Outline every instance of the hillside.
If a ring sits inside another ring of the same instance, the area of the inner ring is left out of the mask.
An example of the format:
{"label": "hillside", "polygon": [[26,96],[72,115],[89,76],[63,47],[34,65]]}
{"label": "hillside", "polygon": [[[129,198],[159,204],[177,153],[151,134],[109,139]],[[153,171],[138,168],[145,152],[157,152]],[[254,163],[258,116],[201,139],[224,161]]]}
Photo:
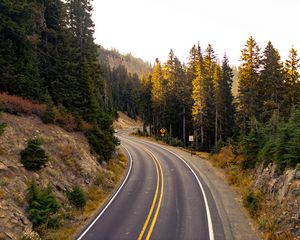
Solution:
{"label": "hillside", "polygon": [[133,56],[130,54],[121,55],[116,49],[108,50],[104,48],[101,46],[99,46],[98,49],[100,61],[101,64],[104,65],[108,63],[111,68],[111,69],[116,68],[121,65],[124,65],[128,72],[132,74],[136,73],[139,77],[146,76],[150,72],[151,72],[152,68],[151,64]]}
{"label": "hillside", "polygon": [[[33,227],[29,217],[28,206],[28,189],[31,182],[35,180],[39,188],[43,188],[50,186],[60,206],[60,208],[56,214],[50,217],[50,220],[55,222],[54,230],[50,230],[54,227],[46,227],[42,225],[34,229],[47,239],[68,239],[67,235],[71,236],[83,227],[85,221],[97,211],[101,203],[112,189],[125,168],[125,163],[121,162],[114,164],[114,160],[104,167],[99,164],[96,157],[92,154],[87,140],[84,134],[76,132],[68,132],[57,126],[43,124],[37,116],[17,116],[9,114],[3,114],[2,119],[7,125],[4,132],[0,137],[0,239],[20,239],[24,231]],[[42,147],[46,152],[49,157],[49,161],[42,169],[35,171],[28,171],[20,161],[20,153],[26,146],[28,140],[33,137],[37,137],[43,141]],[[84,208],[79,210],[71,206],[68,200],[67,192],[78,185],[87,195],[87,202]]]}

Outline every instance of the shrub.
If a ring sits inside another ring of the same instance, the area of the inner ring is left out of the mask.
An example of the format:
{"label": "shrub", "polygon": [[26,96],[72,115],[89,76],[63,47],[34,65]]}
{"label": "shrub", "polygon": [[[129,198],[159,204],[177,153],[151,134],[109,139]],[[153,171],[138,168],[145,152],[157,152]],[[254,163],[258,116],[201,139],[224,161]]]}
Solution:
{"label": "shrub", "polygon": [[116,145],[119,143],[117,138],[114,137],[112,133],[103,131],[97,127],[96,126],[93,130],[88,132],[87,135],[90,146],[91,145],[93,150],[99,155],[99,161],[106,161],[110,160],[111,157]]}
{"label": "shrub", "polygon": [[54,107],[52,106],[47,106],[47,108],[45,112],[41,115],[41,119],[43,122],[43,123],[47,124],[54,123],[55,119],[55,114]]}
{"label": "shrub", "polygon": [[85,206],[87,198],[85,193],[80,187],[76,186],[73,189],[67,193],[68,197],[69,200],[71,204],[78,208],[83,208]]}
{"label": "shrub", "polygon": [[[0,136],[3,134],[7,125],[6,123],[0,121]],[[0,118],[2,114],[0,111]]]}
{"label": "shrub", "polygon": [[41,239],[38,234],[38,233],[35,232],[29,229],[26,229],[22,236],[21,236],[20,240],[41,240]]}
{"label": "shrub", "polygon": [[42,168],[47,162],[48,161],[48,157],[44,149],[42,147],[41,149],[42,142],[40,139],[34,138],[33,139],[29,139],[27,146],[24,150],[22,150],[20,154],[21,156],[21,162],[25,167],[28,170],[38,170]]}
{"label": "shrub", "polygon": [[0,122],[0,136],[3,134],[7,125],[6,123]]}
{"label": "shrub", "polygon": [[60,207],[60,206],[55,197],[50,187],[48,187],[44,189],[40,189],[37,185],[35,181],[33,181],[30,185],[28,189],[29,201],[28,212],[29,210],[29,218],[32,223],[34,228],[44,224],[48,225],[48,222],[52,215],[53,215],[57,212]]}
{"label": "shrub", "polygon": [[41,116],[46,110],[46,105],[44,104],[36,104],[29,100],[24,99],[21,97],[11,95],[4,93],[0,93],[0,97],[1,109],[6,112],[13,114],[26,114],[30,115],[31,114],[35,114]]}
{"label": "shrub", "polygon": [[168,144],[169,142],[169,145],[176,147],[183,147],[183,144],[181,140],[177,138],[171,138],[173,137],[170,138]]}
{"label": "shrub", "polygon": [[262,200],[260,192],[250,189],[244,196],[243,199],[244,206],[248,209],[250,214],[253,216],[257,215],[257,213],[259,209],[261,204],[261,200]]}

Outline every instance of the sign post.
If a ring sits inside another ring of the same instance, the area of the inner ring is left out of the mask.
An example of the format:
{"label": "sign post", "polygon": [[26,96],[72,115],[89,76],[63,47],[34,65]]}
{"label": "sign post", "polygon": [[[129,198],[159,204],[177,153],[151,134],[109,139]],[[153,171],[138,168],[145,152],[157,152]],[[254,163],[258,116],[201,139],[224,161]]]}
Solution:
{"label": "sign post", "polygon": [[[194,136],[192,135],[190,135],[189,138],[189,143],[190,141],[192,145],[194,141]],[[193,150],[192,147],[194,146],[191,146],[191,157],[193,154]]]}
{"label": "sign post", "polygon": [[165,137],[166,133],[167,132],[165,128],[161,128],[160,131],[160,135],[162,138]]}

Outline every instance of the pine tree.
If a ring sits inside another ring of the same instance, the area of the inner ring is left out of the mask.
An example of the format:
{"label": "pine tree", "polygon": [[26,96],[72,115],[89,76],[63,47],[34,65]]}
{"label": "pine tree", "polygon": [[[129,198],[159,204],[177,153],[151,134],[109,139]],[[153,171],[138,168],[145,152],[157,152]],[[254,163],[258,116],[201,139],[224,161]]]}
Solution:
{"label": "pine tree", "polygon": [[[212,46],[208,45],[205,55],[204,55],[202,67],[199,63],[197,71],[197,76],[193,82],[193,97],[194,103],[192,111],[194,122],[195,129],[200,130],[200,145],[203,149],[208,150],[213,146],[214,138],[214,122],[215,118],[214,93],[214,85],[213,81],[214,75],[214,71],[216,63],[216,58]],[[198,59],[201,59],[200,55]]]}
{"label": "pine tree", "polygon": [[238,89],[237,106],[237,112],[238,122],[242,133],[247,133],[249,129],[249,122],[252,117],[259,118],[261,106],[261,101],[258,90],[261,84],[260,79],[259,73],[261,66],[261,60],[260,49],[253,37],[250,37],[247,41],[245,47],[242,51],[241,60],[241,65],[239,68]]}
{"label": "pine tree", "polygon": [[300,89],[300,58],[298,58],[298,56],[297,52],[293,47],[290,51],[289,57],[286,61],[285,63],[286,81],[288,93],[288,98],[286,102],[287,106],[291,109],[291,107],[296,105],[300,103],[300,93],[299,95]]}
{"label": "pine tree", "polygon": [[8,93],[22,96],[29,99],[41,101],[44,91],[42,81],[39,74],[37,53],[36,49],[38,41],[36,33],[37,34],[38,29],[36,29],[39,11],[37,3],[32,1],[19,1],[12,4],[11,1],[0,1],[0,7],[1,11],[0,18],[0,86],[0,90]]}
{"label": "pine tree", "polygon": [[153,119],[154,129],[157,132],[154,134],[158,134],[158,128],[162,127],[165,123],[164,121],[163,114],[165,110],[166,104],[166,88],[167,90],[166,82],[163,77],[162,68],[160,61],[157,58],[154,66],[151,79],[152,89],[151,93],[153,106],[153,113],[154,121]]}
{"label": "pine tree", "polygon": [[266,122],[270,119],[274,111],[282,111],[284,107],[283,104],[283,97],[286,93],[284,87],[284,83],[283,66],[280,60],[280,56],[277,50],[273,46],[270,40],[264,51],[264,56],[262,61],[261,80],[261,89],[259,89],[260,96],[262,103],[262,109],[260,119],[261,121]]}
{"label": "pine tree", "polygon": [[221,88],[223,92],[222,95],[224,96],[223,100],[224,104],[224,108],[222,110],[222,120],[221,129],[222,139],[226,140],[226,139],[231,137],[234,133],[235,125],[235,109],[233,104],[234,98],[233,100],[232,89],[233,79],[234,75],[233,74],[233,70],[229,65],[229,61],[225,53],[222,64],[222,88]]}
{"label": "pine tree", "polygon": [[192,97],[193,101],[192,112],[193,122],[196,138],[196,142],[198,142],[198,137],[200,131],[200,143],[202,147],[204,143],[204,133],[203,114],[203,110],[205,106],[204,104],[205,104],[203,96],[203,80],[202,76],[203,68],[203,59],[200,46],[199,44],[197,50],[194,46],[190,52],[190,56],[188,66],[188,76],[190,76],[192,81]]}
{"label": "pine tree", "polygon": [[142,81],[140,93],[139,98],[139,103],[140,111],[138,111],[142,114],[141,118],[143,119],[144,126],[143,124],[143,129],[144,133],[146,131],[146,127],[149,126],[150,127],[149,131],[150,130],[149,134],[153,133],[152,132],[153,116],[152,107],[151,92],[152,88],[152,84],[151,79],[152,77],[149,73],[148,77],[143,77],[141,81]]}

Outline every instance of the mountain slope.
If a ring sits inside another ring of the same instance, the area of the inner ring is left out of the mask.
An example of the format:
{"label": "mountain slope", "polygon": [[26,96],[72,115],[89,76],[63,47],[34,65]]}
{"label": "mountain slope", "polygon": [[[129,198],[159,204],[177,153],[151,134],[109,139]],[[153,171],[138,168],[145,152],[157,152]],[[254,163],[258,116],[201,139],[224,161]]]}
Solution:
{"label": "mountain slope", "polygon": [[104,65],[108,63],[111,69],[116,68],[120,65],[124,65],[128,72],[132,74],[136,73],[139,77],[146,76],[152,69],[151,63],[145,62],[140,58],[136,58],[130,54],[121,55],[116,49],[108,50],[100,46],[98,48],[100,62],[103,66]]}

